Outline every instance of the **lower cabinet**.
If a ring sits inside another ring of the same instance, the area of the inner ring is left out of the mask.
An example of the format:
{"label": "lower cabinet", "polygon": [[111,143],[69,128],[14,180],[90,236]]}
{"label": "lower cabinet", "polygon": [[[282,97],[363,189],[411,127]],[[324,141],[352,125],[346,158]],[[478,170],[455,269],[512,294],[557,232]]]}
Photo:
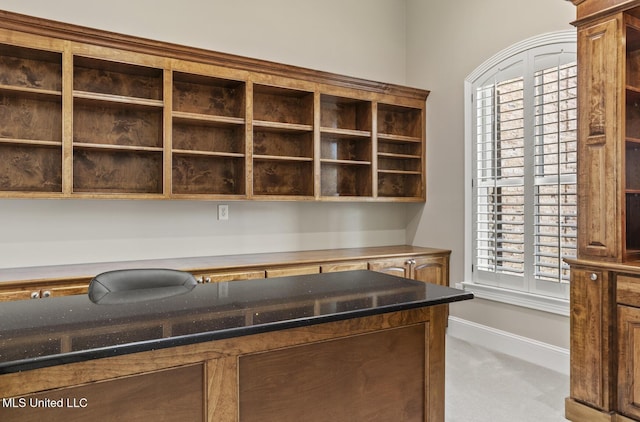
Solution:
{"label": "lower cabinet", "polygon": [[[441,285],[449,285],[449,250],[398,245],[398,246],[294,252],[279,254],[238,255],[222,257],[196,258],[192,261],[188,258],[153,260],[153,267],[162,267],[180,269],[191,272],[200,283],[224,282],[242,280],[367,269],[388,274]],[[12,280],[4,285],[0,281],[0,302],[18,300],[80,294],[86,294],[90,279],[104,269],[104,264],[99,271],[87,264],[86,269],[88,276],[71,280],[66,284],[58,278],[50,281],[42,280],[36,282],[26,281],[22,283]],[[122,263],[112,263],[118,268],[122,268]],[[238,264],[228,265],[233,262]]]}
{"label": "lower cabinet", "polygon": [[414,257],[387,259],[376,260],[369,262],[369,269],[375,271],[435,284],[448,285],[449,275],[449,256],[422,256],[420,257]]}
{"label": "lower cabinet", "polygon": [[575,422],[640,421],[640,274],[637,267],[628,271],[620,266],[613,268],[603,264],[599,266],[582,265],[579,261],[571,262],[571,338],[570,357],[571,363],[570,386],[570,397],[566,400],[565,415],[568,420]]}
{"label": "lower cabinet", "polygon": [[609,331],[612,316],[608,310],[612,308],[612,298],[610,293],[608,273],[598,269],[578,268],[571,268],[571,318],[570,322],[571,338],[571,353],[570,358],[571,380],[570,393],[572,398],[604,410],[609,410],[611,406],[610,399],[612,372],[610,368],[611,354],[613,353],[611,333]]}

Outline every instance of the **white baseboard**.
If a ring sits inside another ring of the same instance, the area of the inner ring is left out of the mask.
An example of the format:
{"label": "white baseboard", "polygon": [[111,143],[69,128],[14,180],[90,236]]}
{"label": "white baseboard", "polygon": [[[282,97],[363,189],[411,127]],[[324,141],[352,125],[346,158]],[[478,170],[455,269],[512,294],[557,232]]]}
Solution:
{"label": "white baseboard", "polygon": [[455,317],[450,316],[447,334],[455,338],[479,345],[485,348],[518,358],[526,361],[564,374],[569,376],[570,361],[569,350],[493,328]]}

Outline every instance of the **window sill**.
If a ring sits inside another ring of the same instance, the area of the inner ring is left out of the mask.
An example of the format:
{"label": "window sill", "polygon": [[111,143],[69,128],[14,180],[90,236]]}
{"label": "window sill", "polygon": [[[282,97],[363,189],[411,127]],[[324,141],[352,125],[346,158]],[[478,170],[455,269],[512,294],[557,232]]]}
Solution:
{"label": "window sill", "polygon": [[564,316],[570,316],[569,300],[550,297],[490,286],[477,284],[472,282],[464,282],[460,283],[463,289],[473,293],[475,297],[532,309]]}

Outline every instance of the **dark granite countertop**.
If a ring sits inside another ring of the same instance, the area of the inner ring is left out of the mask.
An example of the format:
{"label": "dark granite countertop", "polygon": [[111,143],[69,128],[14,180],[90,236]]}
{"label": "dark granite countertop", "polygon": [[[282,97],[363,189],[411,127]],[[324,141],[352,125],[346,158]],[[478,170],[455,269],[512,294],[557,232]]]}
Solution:
{"label": "dark granite countertop", "polygon": [[467,292],[442,286],[424,283],[380,273],[363,270],[197,285],[189,292],[170,297],[133,303],[111,304],[95,304],[85,295],[68,296],[35,301],[0,302],[0,374],[27,370],[106,357],[297,327],[472,299],[473,295]]}

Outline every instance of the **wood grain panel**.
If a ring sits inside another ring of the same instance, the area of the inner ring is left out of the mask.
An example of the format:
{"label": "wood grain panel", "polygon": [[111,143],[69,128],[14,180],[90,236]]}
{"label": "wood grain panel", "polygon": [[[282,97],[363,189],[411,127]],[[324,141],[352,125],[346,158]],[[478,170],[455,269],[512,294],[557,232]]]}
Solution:
{"label": "wood grain panel", "polygon": [[617,196],[620,176],[615,170],[619,136],[622,123],[618,109],[621,87],[621,78],[616,70],[620,54],[617,41],[619,23],[617,19],[613,19],[579,31],[579,55],[584,66],[579,66],[579,112],[580,140],[578,144],[579,166],[578,181],[579,197],[578,224],[579,255],[613,259],[617,256],[620,245],[620,235],[616,227],[620,217]]}
{"label": "wood grain panel", "polygon": [[244,94],[245,94],[244,84],[240,82],[207,77],[203,76],[175,72],[173,88],[173,110],[182,112],[231,117],[243,117],[245,108]]}
{"label": "wood grain panel", "polygon": [[265,270],[255,270],[253,271],[245,271],[231,272],[208,274],[204,277],[208,277],[210,282],[214,283],[217,282],[223,282],[244,280],[257,279],[261,279],[266,277]]}
{"label": "wood grain panel", "polygon": [[215,157],[207,156],[195,156],[174,154],[172,164],[172,194],[213,194],[240,195],[245,193],[244,184],[244,158]]}
{"label": "wood grain panel", "polygon": [[207,392],[208,396],[207,405],[207,409],[208,421],[238,422],[238,386],[237,382],[238,372],[238,361],[237,357],[233,356],[224,358],[206,361],[207,379]]}
{"label": "wood grain panel", "polygon": [[18,97],[14,95],[0,93],[0,138],[11,138],[23,140],[56,141],[62,141],[62,112],[61,97],[53,96],[28,96]]}
{"label": "wood grain panel", "polygon": [[266,278],[300,275],[311,274],[316,274],[320,273],[320,265],[313,265],[311,266],[302,266],[282,268],[268,269],[266,271]]}
{"label": "wood grain panel", "polygon": [[311,132],[304,133],[254,130],[253,139],[253,153],[257,155],[267,155],[283,157],[294,157],[313,158],[313,140]]}
{"label": "wood grain panel", "polygon": [[194,151],[244,154],[245,128],[243,125],[233,126],[222,126],[208,125],[196,122],[180,121],[174,119],[173,126],[173,134],[172,141],[173,149]]}
{"label": "wood grain panel", "polygon": [[420,109],[408,108],[383,104],[378,104],[378,116],[377,120],[378,128],[378,133],[415,137],[421,137],[422,127],[422,112]]}
{"label": "wood grain panel", "polygon": [[253,119],[257,120],[274,122],[311,125],[313,122],[313,93],[279,88],[260,85],[254,85],[253,110]]}
{"label": "wood grain panel", "polygon": [[368,269],[367,262],[364,261],[360,262],[341,263],[331,264],[324,264],[320,267],[322,273],[334,272],[345,271],[360,270],[364,270]]}
{"label": "wood grain panel", "polygon": [[421,179],[421,175],[415,174],[399,174],[378,172],[378,195],[381,197],[420,197],[423,189]]}
{"label": "wood grain panel", "polygon": [[[612,345],[613,333],[609,333],[609,324],[613,323],[608,310],[612,306],[611,293],[608,280],[603,272],[572,268],[571,275],[571,318],[570,322],[571,338],[571,353],[570,357],[571,373],[571,397],[602,409],[610,409],[612,396],[611,390],[614,380],[609,377],[613,374],[610,367],[609,355],[615,351]],[[591,280],[593,274],[597,280]]]}
{"label": "wood grain panel", "polygon": [[243,422],[274,420],[281,422],[292,421],[350,421],[354,422],[389,421],[424,421],[425,375],[425,329],[423,324],[381,332],[243,357],[239,361],[239,395],[240,417]]}
{"label": "wood grain panel", "polygon": [[[111,380],[74,387],[66,388],[23,397],[27,402],[27,408],[0,408],[0,417],[7,422],[40,422],[44,420],[52,422],[83,422],[91,420],[110,421],[152,421],[165,422],[204,421],[205,404],[203,391],[204,379],[204,370],[202,364]],[[56,401],[62,400],[63,407],[32,407],[28,404],[47,399]]]}
{"label": "wood grain panel", "polygon": [[38,147],[23,145],[0,144],[0,186],[0,190],[7,191],[29,191],[62,192],[62,149],[57,147]]}
{"label": "wood grain panel", "polygon": [[73,135],[75,143],[91,143],[105,145],[138,146],[161,148],[163,144],[162,139],[162,109],[135,107],[127,105],[105,104],[93,102],[75,101],[74,106],[74,116]]}
{"label": "wood grain panel", "polygon": [[156,100],[162,99],[162,92],[163,82],[162,78],[163,70],[134,65],[94,59],[76,56],[74,63],[74,90]]}
{"label": "wood grain panel", "polygon": [[162,193],[162,153],[150,152],[106,151],[94,150],[74,149],[74,192],[89,192],[118,193],[134,192],[139,193]]}
{"label": "wood grain panel", "polygon": [[338,197],[347,196],[372,196],[372,178],[371,167],[368,165],[353,165],[342,163],[337,164],[327,163],[322,163],[321,178],[321,195],[326,196],[334,196]]}
{"label": "wood grain panel", "polygon": [[264,160],[254,159],[253,166],[253,191],[254,195],[271,195],[294,196],[313,196],[313,189],[314,185],[313,176],[313,163],[309,161],[302,162],[294,161]]}
{"label": "wood grain panel", "polygon": [[8,45],[0,44],[0,84],[18,87],[31,88],[61,92],[62,88],[62,77],[61,54],[39,50],[24,48],[20,48]]}

